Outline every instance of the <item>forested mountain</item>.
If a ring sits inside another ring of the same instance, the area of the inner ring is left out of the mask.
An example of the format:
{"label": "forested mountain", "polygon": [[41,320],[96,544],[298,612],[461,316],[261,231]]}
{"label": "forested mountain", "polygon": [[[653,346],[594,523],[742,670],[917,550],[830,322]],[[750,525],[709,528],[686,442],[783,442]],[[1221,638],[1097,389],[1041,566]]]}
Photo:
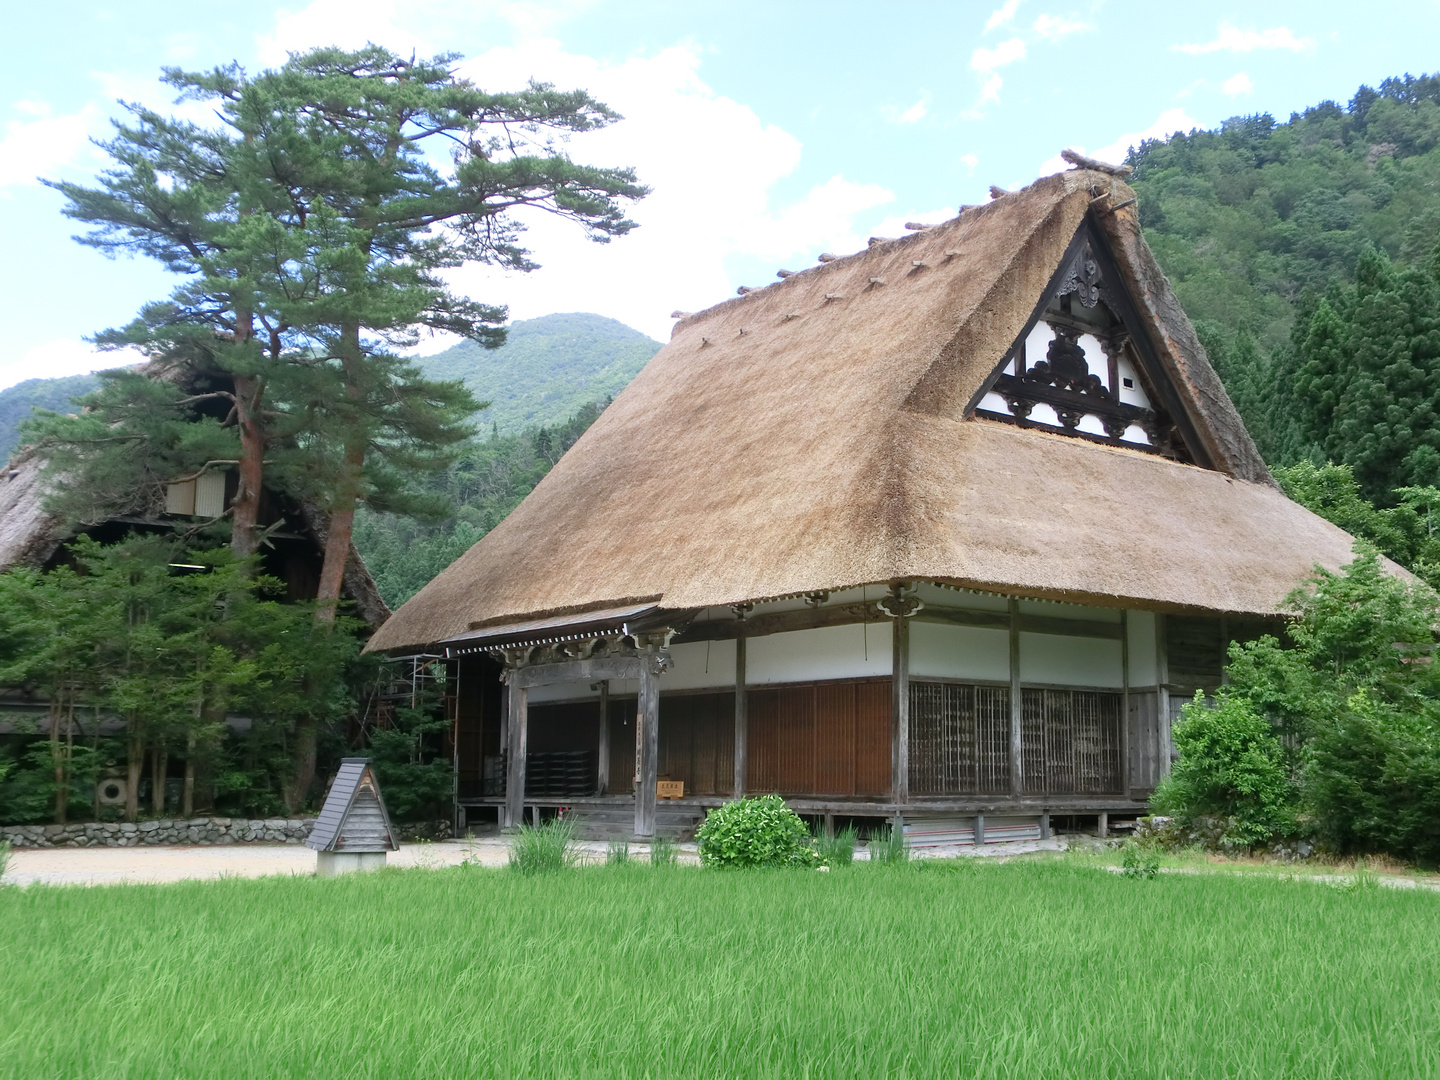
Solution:
{"label": "forested mountain", "polygon": [[[1428,433],[1440,404],[1433,274],[1440,235],[1440,78],[1406,76],[1359,89],[1346,106],[1328,100],[1279,122],[1267,114],[1234,118],[1213,131],[1197,131],[1143,144],[1130,155],[1143,229],[1267,460],[1273,465],[1332,461],[1355,466],[1366,496],[1393,504],[1397,485],[1440,484],[1440,454],[1415,449],[1438,438]],[[1408,465],[1388,469],[1377,457]]]}
{"label": "forested mountain", "polygon": [[97,387],[97,379],[91,375],[79,375],[63,378],[26,380],[0,392],[0,463],[4,462],[17,443],[19,423],[30,415],[33,407],[61,412],[72,411],[72,398],[88,393]]}
{"label": "forested mountain", "polygon": [[586,403],[564,423],[506,435],[493,434],[473,441],[446,473],[429,481],[431,490],[444,496],[454,509],[454,516],[434,524],[363,512],[357,517],[354,540],[386,601],[393,607],[405,601],[494,527],[520,503],[602,411],[604,403]]}
{"label": "forested mountain", "polygon": [[[662,344],[616,320],[589,313],[564,313],[517,321],[509,326],[506,343],[492,352],[468,341],[418,361],[428,378],[464,381],[480,400],[493,403],[475,417],[487,436],[495,430],[513,435],[527,429],[564,424],[587,404],[618,395]],[[63,412],[72,410],[71,398],[93,391],[99,383],[91,374],[65,378],[28,380],[0,392],[0,463],[17,445],[19,425],[35,407]]]}
{"label": "forested mountain", "polygon": [[419,361],[430,379],[462,379],[479,400],[493,403],[476,417],[484,427],[511,435],[527,428],[563,423],[586,404],[619,394],[662,344],[614,319],[587,313],[558,313],[510,324],[504,346],[489,352],[470,340]]}

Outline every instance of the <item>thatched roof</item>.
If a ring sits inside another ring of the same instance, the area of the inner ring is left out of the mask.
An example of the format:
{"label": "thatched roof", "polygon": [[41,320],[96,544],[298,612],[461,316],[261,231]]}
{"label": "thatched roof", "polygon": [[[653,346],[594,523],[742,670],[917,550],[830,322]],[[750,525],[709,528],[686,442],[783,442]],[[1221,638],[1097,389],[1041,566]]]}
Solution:
{"label": "thatched roof", "polygon": [[[657,598],[663,609],[682,610],[875,582],[922,580],[1091,604],[1272,614],[1316,563],[1338,568],[1351,556],[1351,537],[1291,501],[1276,487],[1140,232],[1131,189],[1105,173],[1078,170],[1051,176],[945,223],[819,266],[679,321],[671,339],[513,514],[404,605],[372,639],[371,648],[391,649],[444,641],[476,628]],[[1139,312],[1143,332],[1178,396],[1210,470],[1146,453],[965,415],[965,410],[1025,327],[1087,215],[1104,237]]]}
{"label": "thatched roof", "polygon": [[[0,474],[0,573],[16,565],[43,566],[74,533],[61,518],[48,512],[45,507],[44,461],[33,448],[25,447],[16,452]],[[391,614],[361,557],[352,545],[343,581],[343,596],[354,603],[354,613],[372,627],[378,627]],[[315,509],[302,506],[298,512],[298,525],[320,552],[325,546],[324,515]]]}

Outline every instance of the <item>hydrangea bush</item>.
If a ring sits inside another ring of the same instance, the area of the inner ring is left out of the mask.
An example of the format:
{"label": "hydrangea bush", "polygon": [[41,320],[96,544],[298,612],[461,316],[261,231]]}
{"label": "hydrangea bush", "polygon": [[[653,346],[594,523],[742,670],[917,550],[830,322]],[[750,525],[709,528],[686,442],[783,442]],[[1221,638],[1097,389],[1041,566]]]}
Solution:
{"label": "hydrangea bush", "polygon": [[704,866],[720,868],[756,867],[811,867],[817,862],[809,831],[802,820],[776,794],[733,801],[710,812],[696,834],[701,862]]}

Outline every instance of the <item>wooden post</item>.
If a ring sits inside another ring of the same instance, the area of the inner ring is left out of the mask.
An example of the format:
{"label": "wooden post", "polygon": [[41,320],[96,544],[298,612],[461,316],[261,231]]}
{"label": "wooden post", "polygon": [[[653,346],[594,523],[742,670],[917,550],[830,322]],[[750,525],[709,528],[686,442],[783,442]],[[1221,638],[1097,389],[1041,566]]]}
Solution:
{"label": "wooden post", "polygon": [[1157,706],[1161,759],[1160,777],[1168,773],[1173,755],[1173,740],[1171,731],[1168,664],[1168,653],[1166,616],[1158,612],[1155,616],[1157,691]]}
{"label": "wooden post", "polygon": [[909,679],[909,620],[904,613],[903,606],[893,619],[892,637],[892,796],[897,805],[909,802],[909,728],[910,706]]}
{"label": "wooden post", "polygon": [[736,639],[734,725],[734,759],[733,798],[743,798],[747,782],[746,758],[748,751],[748,699],[746,686],[747,674],[747,639],[743,632],[743,623],[742,631]]}
{"label": "wooden post", "polygon": [[1108,812],[1103,811],[1099,813],[1097,821],[1097,835],[1101,838],[1106,838],[1108,835]]}
{"label": "wooden post", "polygon": [[833,812],[827,812],[824,816],[824,823],[825,837],[833,839],[835,835],[835,829],[834,816]]}
{"label": "wooden post", "polygon": [[1011,795],[1018,796],[1022,793],[1023,749],[1023,695],[1021,685],[1020,650],[1020,623],[1019,600],[1013,597],[1009,601],[1010,721],[1009,762]]}
{"label": "wooden post", "polygon": [[1132,783],[1130,690],[1128,614],[1128,610],[1121,609],[1122,690],[1121,741],[1120,751],[1121,759],[1120,780],[1122,793],[1127,799],[1131,797]]}
{"label": "wooden post", "polygon": [[1041,840],[1047,840],[1051,839],[1051,831],[1050,814],[1047,812],[1042,812],[1040,816],[1040,836]]}
{"label": "wooden post", "polygon": [[985,842],[985,819],[983,814],[977,814],[974,819],[973,838],[972,842],[974,847],[982,847]]}
{"label": "wooden post", "polygon": [[642,655],[636,721],[637,727],[635,809],[635,835],[641,838],[653,837],[655,828],[658,771],[658,743],[659,697],[658,678],[652,667],[654,653]]}
{"label": "wooden post", "polygon": [[523,821],[526,765],[526,754],[528,719],[528,689],[512,685],[509,689],[507,768],[505,817],[504,827],[517,828]]}
{"label": "wooden post", "polygon": [[601,680],[599,684],[600,697],[599,702],[600,713],[599,718],[597,764],[597,795],[608,794],[610,762],[609,680]]}

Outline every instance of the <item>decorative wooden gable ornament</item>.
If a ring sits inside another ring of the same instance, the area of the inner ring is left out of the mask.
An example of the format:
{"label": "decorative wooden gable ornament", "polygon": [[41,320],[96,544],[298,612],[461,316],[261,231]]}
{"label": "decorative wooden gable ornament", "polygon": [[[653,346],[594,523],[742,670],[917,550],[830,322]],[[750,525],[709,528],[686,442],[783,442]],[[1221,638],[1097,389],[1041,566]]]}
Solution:
{"label": "decorative wooden gable ornament", "polygon": [[1012,347],[972,399],[966,414],[1066,434],[1097,442],[1141,450],[1204,467],[1212,467],[1172,381],[1156,355],[1138,309],[1126,288],[1102,231],[1087,217],[1069,246],[1041,301]]}
{"label": "decorative wooden gable ornament", "polygon": [[329,876],[364,869],[374,869],[384,865],[387,852],[399,849],[398,835],[391,824],[369,758],[344,758],[306,844],[317,851],[317,876]]}

